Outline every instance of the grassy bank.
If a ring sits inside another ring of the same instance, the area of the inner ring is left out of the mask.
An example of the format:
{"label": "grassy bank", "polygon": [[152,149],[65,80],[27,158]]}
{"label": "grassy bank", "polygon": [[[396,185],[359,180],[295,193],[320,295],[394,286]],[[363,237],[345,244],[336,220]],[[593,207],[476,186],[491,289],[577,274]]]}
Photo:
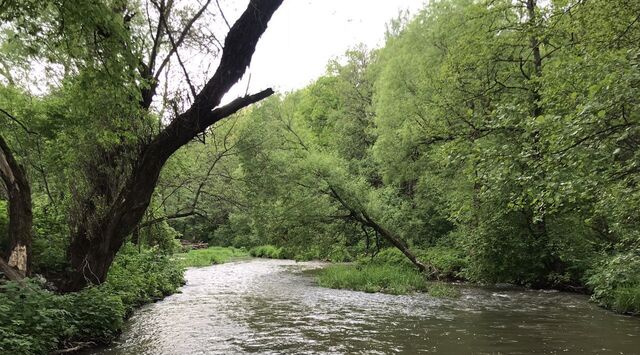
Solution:
{"label": "grassy bank", "polygon": [[[381,251],[375,258],[362,260],[355,264],[337,265],[332,265],[321,270],[317,276],[317,281],[320,286],[341,289],[348,289],[367,292],[380,292],[392,294],[405,294],[413,292],[427,292],[437,297],[454,297],[458,294],[456,289],[447,284],[426,279],[424,275],[418,272],[404,255],[398,249],[391,248]],[[439,247],[417,252],[420,259],[432,265],[438,269],[438,278],[446,280],[461,279],[460,274],[465,264],[465,260],[457,253],[449,249]]]}
{"label": "grassy bank", "polygon": [[62,295],[46,290],[38,280],[29,280],[23,285],[12,282],[0,286],[0,354],[46,354],[58,349],[66,349],[84,345],[105,344],[113,340],[119,333],[126,317],[138,306],[156,300],[173,293],[183,284],[183,269],[179,264],[154,250],[149,250],[139,253],[133,248],[129,246],[120,251],[109,273],[107,282],[99,286],[88,288],[80,292]]}
{"label": "grassy bank", "polygon": [[426,290],[426,284],[423,276],[417,272],[392,265],[380,265],[370,264],[366,265],[356,264],[348,265],[332,265],[320,270],[317,276],[317,281],[320,286],[339,289],[348,289],[367,292],[381,292],[393,294],[404,294],[415,291],[422,291]]}
{"label": "grassy bank", "polygon": [[245,250],[231,247],[209,247],[211,248],[192,250],[185,253],[175,254],[174,259],[185,267],[202,267],[216,264],[220,264],[241,258],[247,257],[250,255]]}
{"label": "grassy bank", "polygon": [[426,292],[435,297],[457,297],[459,294],[455,288],[445,283],[428,281],[423,275],[416,271],[403,267],[386,264],[350,264],[346,265],[331,265],[319,271],[316,278],[319,286],[338,289],[346,289],[371,293],[378,292],[397,295],[406,294],[414,292]]}
{"label": "grassy bank", "polygon": [[270,245],[262,245],[250,249],[249,254],[253,257],[263,258],[276,259],[285,259],[285,254],[283,248]]}
{"label": "grassy bank", "polygon": [[635,250],[627,253],[617,255],[612,257],[604,258],[595,264],[589,274],[587,284],[593,291],[591,299],[601,306],[615,311],[619,313],[640,315],[640,257]]}

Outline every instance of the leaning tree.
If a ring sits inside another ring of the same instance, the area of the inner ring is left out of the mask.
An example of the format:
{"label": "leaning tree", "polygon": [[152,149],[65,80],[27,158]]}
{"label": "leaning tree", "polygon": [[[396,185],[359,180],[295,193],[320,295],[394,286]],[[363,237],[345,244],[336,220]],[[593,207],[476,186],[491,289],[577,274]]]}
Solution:
{"label": "leaning tree", "polygon": [[[100,194],[104,205],[99,209],[93,208],[89,202],[82,211],[77,224],[73,230],[68,255],[71,268],[61,286],[67,291],[76,291],[90,283],[101,283],[105,281],[110,266],[116,254],[128,236],[140,222],[149,204],[163,166],[172,154],[220,120],[273,94],[270,88],[256,94],[240,97],[225,105],[220,105],[223,97],[243,76],[249,65],[259,39],[264,32],[271,17],[281,4],[283,0],[251,0],[247,8],[229,30],[222,46],[219,64],[215,72],[195,95],[192,104],[182,112],[176,111],[172,121],[151,139],[134,148],[137,153],[122,185],[116,189],[104,179],[92,180],[93,202],[96,194]],[[154,45],[154,50],[147,63],[140,63],[141,73],[146,85],[141,85],[141,105],[145,110],[151,107],[158,84],[158,74],[164,60],[155,68],[158,60]],[[170,3],[151,1],[158,9],[157,33],[154,43],[159,43],[162,35],[171,47],[168,56],[176,54],[181,42],[189,30],[185,29],[177,38],[170,29],[166,18]],[[202,12],[200,12],[185,26],[190,26]],[[106,154],[118,154],[117,148]],[[180,59],[179,64],[185,69]]]}
{"label": "leaning tree", "polygon": [[[223,97],[244,75],[250,63],[258,42],[282,0],[248,0],[248,6],[233,25],[228,22],[217,0],[184,1],[168,0],[71,2],[62,0],[21,0],[0,2],[0,19],[5,25],[0,40],[26,55],[9,54],[0,47],[0,81],[0,85],[17,86],[39,74],[28,64],[41,63],[62,73],[52,94],[68,107],[55,108],[55,117],[50,120],[68,136],[86,134],[84,140],[80,137],[65,142],[74,147],[76,165],[67,169],[76,173],[67,177],[68,188],[63,194],[67,200],[70,239],[67,254],[69,266],[65,272],[54,276],[62,291],[76,291],[91,283],[103,283],[115,256],[129,235],[139,226],[151,199],[162,168],[174,152],[194,139],[202,136],[218,121],[273,94],[273,90],[269,89],[222,104]],[[29,186],[22,168],[18,166],[3,139],[0,143],[0,171],[9,196],[10,226],[12,235],[28,237],[31,227],[31,207],[28,190],[19,185]],[[20,267],[28,267],[29,245],[25,242],[11,247],[24,252],[24,257],[8,256],[20,262]],[[226,38],[221,42],[216,34],[222,24],[228,27]],[[209,63],[194,65],[187,59],[198,56]],[[98,136],[102,131],[109,135],[110,143],[105,145]],[[218,63],[216,71],[209,72],[209,64]],[[44,79],[50,79],[51,72],[46,70]]]}

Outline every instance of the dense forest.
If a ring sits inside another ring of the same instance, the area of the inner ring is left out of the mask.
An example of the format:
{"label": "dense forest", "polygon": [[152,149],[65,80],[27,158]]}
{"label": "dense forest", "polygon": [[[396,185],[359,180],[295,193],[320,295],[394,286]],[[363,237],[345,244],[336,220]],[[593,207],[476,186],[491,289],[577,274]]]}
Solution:
{"label": "dense forest", "polygon": [[[258,92],[221,105],[224,94],[244,75],[255,46],[281,1],[254,0],[222,40],[205,25],[219,18],[211,1],[185,6],[171,0],[87,2],[8,0],[0,1],[0,176],[0,239],[2,272],[10,281],[0,292],[0,349],[37,353],[87,339],[109,339],[134,306],[176,290],[181,281],[179,267],[172,264],[171,254],[182,251],[180,240],[249,249],[263,245],[274,245],[281,257],[309,260],[354,261],[393,248],[429,278],[588,292],[601,305],[622,312],[640,312],[640,2],[629,0],[451,0],[431,1],[416,15],[401,14],[388,25],[384,47],[373,49],[359,45],[327,64],[327,73],[303,89],[288,93]],[[214,71],[206,63],[195,69],[183,61],[192,53],[207,53],[219,68]],[[44,332],[47,338],[36,343],[28,332]],[[22,307],[38,317],[19,315]]]}

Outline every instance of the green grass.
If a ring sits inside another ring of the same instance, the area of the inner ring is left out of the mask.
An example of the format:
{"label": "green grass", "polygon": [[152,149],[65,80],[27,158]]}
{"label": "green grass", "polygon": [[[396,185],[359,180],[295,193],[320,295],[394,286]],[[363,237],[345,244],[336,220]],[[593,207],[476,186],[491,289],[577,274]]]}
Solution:
{"label": "green grass", "polygon": [[[466,259],[457,251],[451,248],[438,246],[429,248],[424,250],[416,249],[414,251],[418,259],[432,266],[437,270],[437,274],[432,276],[434,279],[443,280],[457,280],[461,279],[461,272],[466,268],[467,264]],[[396,248],[385,248],[372,259],[365,261],[369,264],[390,265],[408,269],[414,269],[415,267],[405,255],[401,251]]]}
{"label": "green grass", "polygon": [[620,313],[635,314],[640,314],[640,285],[635,285],[633,286],[627,286],[619,287],[614,291],[610,308]]}
{"label": "green grass", "polygon": [[178,262],[185,267],[203,267],[212,265],[225,263],[230,261],[248,256],[248,253],[242,249],[239,249],[231,247],[211,247],[206,249],[200,249],[192,250],[186,253],[175,254],[174,257]]}
{"label": "green grass", "polygon": [[392,294],[406,294],[411,292],[427,290],[427,284],[423,276],[416,271],[405,268],[392,265],[366,264],[368,265],[331,265],[318,272],[317,281],[320,286],[339,289],[348,289],[373,293],[374,292],[380,292]]}
{"label": "green grass", "polygon": [[439,298],[457,298],[461,296],[459,289],[449,284],[441,282],[429,282],[427,286],[427,290],[428,294],[434,297]]}
{"label": "green grass", "polygon": [[263,245],[252,248],[249,252],[249,254],[254,257],[264,258],[277,259],[283,259],[284,257],[283,249],[276,247],[272,245]]}

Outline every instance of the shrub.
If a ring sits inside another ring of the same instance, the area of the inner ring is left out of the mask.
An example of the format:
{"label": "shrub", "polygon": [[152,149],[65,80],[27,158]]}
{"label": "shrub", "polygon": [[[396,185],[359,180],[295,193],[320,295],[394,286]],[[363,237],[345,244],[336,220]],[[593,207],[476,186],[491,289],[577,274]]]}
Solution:
{"label": "shrub", "polygon": [[317,281],[320,286],[341,289],[348,289],[367,292],[380,292],[394,294],[404,294],[416,291],[422,291],[427,289],[423,275],[416,271],[394,265],[367,264],[365,265],[333,265],[320,270],[317,277]]}
{"label": "shrub", "polygon": [[[466,259],[461,255],[460,251],[452,248],[442,246],[438,246],[423,250],[414,250],[417,258],[423,262],[431,265],[438,270],[438,274],[433,276],[439,279],[461,279],[461,273],[467,264]],[[409,259],[397,248],[386,248],[376,255],[369,263],[381,265],[393,265],[399,267],[413,270],[415,267]]]}
{"label": "shrub", "polygon": [[437,278],[450,280],[461,279],[461,272],[467,267],[467,261],[458,250],[449,247],[437,246],[438,247],[433,247],[426,250],[417,252],[419,260],[429,264],[436,268],[438,272]]}
{"label": "shrub", "polygon": [[185,253],[175,255],[175,259],[179,261],[184,267],[201,267],[224,263],[236,258],[245,257],[249,254],[244,250],[231,247],[209,247],[211,248],[203,249],[191,250]]}
{"label": "shrub", "polygon": [[0,287],[0,354],[46,354],[60,347],[65,347],[75,342],[91,341],[97,343],[106,343],[112,340],[119,332],[126,316],[137,306],[174,292],[183,283],[182,268],[167,257],[159,254],[157,250],[147,250],[139,253],[131,246],[127,245],[119,253],[110,270],[107,282],[99,286],[90,287],[76,293],[61,295],[45,290],[37,281],[27,280],[24,284],[9,282]]}
{"label": "shrub", "polygon": [[254,257],[265,258],[275,259],[279,259],[283,258],[283,249],[276,247],[272,245],[263,245],[252,248],[249,252],[249,254]]}
{"label": "shrub", "polygon": [[410,260],[397,248],[385,248],[378,253],[369,263],[381,265],[391,265],[404,268],[412,268],[414,267]]}
{"label": "shrub", "polygon": [[71,342],[84,341],[92,341],[98,343],[107,343],[117,335],[123,324],[125,309],[121,299],[111,294],[103,287],[91,287],[80,292],[66,295],[58,295],[44,289],[35,281],[27,281],[26,285],[10,282],[3,286],[0,292],[0,336],[0,354],[43,354]]}
{"label": "shrub", "polygon": [[592,300],[604,307],[609,308],[617,312],[636,314],[640,313],[640,255],[638,251],[633,251],[606,258],[599,262],[591,272],[586,284],[593,289]]}
{"label": "shrub", "polygon": [[183,268],[177,263],[154,249],[145,250],[139,253],[131,244],[125,246],[116,258],[109,272],[107,282],[100,287],[106,288],[113,294],[121,298],[127,314],[140,305],[156,300],[173,293],[183,284]]}
{"label": "shrub", "polygon": [[350,262],[354,260],[353,256],[349,252],[344,246],[337,246],[333,248],[332,247],[331,251],[328,256],[328,260],[332,262]]}
{"label": "shrub", "polygon": [[61,297],[43,289],[37,283],[28,280],[25,286],[11,281],[0,288],[0,354],[43,354],[54,348],[65,338],[73,336],[76,331],[69,321],[69,313],[62,306]]}

